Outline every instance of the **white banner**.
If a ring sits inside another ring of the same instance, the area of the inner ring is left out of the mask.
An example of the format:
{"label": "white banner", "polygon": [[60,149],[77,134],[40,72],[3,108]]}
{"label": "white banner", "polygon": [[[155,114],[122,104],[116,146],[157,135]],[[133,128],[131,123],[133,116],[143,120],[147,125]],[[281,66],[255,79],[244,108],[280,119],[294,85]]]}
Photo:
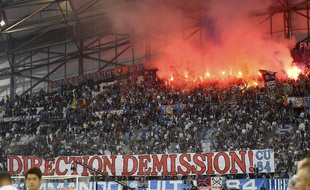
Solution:
{"label": "white banner", "polygon": [[[96,169],[104,175],[115,176],[142,176],[146,175],[157,176],[184,175],[211,175],[218,174],[222,175],[226,174],[253,173],[255,165],[257,167],[259,172],[274,172],[274,151],[265,149],[263,150],[231,151],[229,152],[199,153],[171,154],[147,155],[116,155],[84,156],[63,156],[47,160],[33,156],[8,156],[8,169],[10,174],[19,175],[23,175],[30,167],[39,167],[45,176],[70,175],[76,175],[85,176],[92,175],[95,173],[89,169],[89,167]],[[82,166],[88,166],[88,168]]]}

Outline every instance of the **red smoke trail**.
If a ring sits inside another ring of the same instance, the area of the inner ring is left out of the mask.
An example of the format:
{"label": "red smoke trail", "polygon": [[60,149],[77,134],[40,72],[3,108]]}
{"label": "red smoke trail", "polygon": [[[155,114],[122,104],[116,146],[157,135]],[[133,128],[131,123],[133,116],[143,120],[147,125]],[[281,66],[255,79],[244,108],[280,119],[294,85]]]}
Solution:
{"label": "red smoke trail", "polygon": [[284,77],[296,78],[301,70],[297,67],[292,65],[293,60],[289,52],[288,43],[284,40],[274,39],[263,35],[260,28],[257,28],[254,17],[248,16],[251,9],[251,1],[233,1],[225,0],[225,7],[220,1],[208,1],[208,10],[203,19],[208,21],[203,28],[205,36],[202,49],[197,48],[191,43],[187,41],[183,41],[176,39],[169,39],[174,42],[164,48],[165,55],[153,64],[159,69],[158,76],[162,78],[168,78],[172,76],[184,77],[193,81],[197,79],[206,80],[214,79],[219,80],[233,80],[242,78],[246,81],[259,76],[257,71],[263,68],[267,70],[276,71],[278,78],[286,78]]}
{"label": "red smoke trail", "polygon": [[[153,54],[157,55],[156,59],[153,58],[153,62],[152,66],[158,68],[158,76],[169,83],[183,83],[211,81],[215,80],[228,82],[242,79],[247,82],[252,79],[256,80],[259,77],[258,70],[263,69],[277,72],[277,78],[296,78],[301,70],[297,67],[292,65],[293,60],[290,54],[289,46],[295,42],[282,39],[283,33],[284,32],[273,34],[272,38],[268,33],[269,29],[269,24],[259,24],[267,17],[250,16],[250,12],[256,10],[268,10],[272,2],[269,0],[224,0],[220,1],[216,0],[210,0],[206,1],[202,0],[170,0],[168,1],[160,0],[154,1],[136,1],[131,8],[129,13],[123,10],[122,15],[111,17],[112,21],[115,25],[115,29],[124,30],[124,26],[128,26],[129,20],[125,20],[130,17],[136,39],[142,36],[149,38]],[[187,17],[196,17],[201,10],[202,42],[200,47],[199,32],[186,40],[183,39],[198,28],[193,27],[188,29],[187,27],[198,22]],[[283,30],[283,15],[273,17],[273,24],[274,30]]]}

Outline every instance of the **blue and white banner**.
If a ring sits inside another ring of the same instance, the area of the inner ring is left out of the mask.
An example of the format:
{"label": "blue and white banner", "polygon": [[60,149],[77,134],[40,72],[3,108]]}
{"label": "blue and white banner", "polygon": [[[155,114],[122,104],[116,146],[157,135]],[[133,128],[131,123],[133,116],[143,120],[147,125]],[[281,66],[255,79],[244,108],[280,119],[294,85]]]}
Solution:
{"label": "blue and white banner", "polygon": [[[40,189],[41,190],[94,190],[122,190],[123,186],[115,182],[109,181],[99,181],[101,182],[97,182],[97,189],[96,188],[96,183],[94,182],[80,182],[78,188],[76,188],[76,183],[72,182],[73,183],[42,183]],[[151,180],[153,181],[148,181],[147,186],[148,187],[144,188],[140,187],[139,181],[127,181],[121,182],[127,184],[129,188],[130,187],[139,190],[145,189],[150,190],[160,190],[164,189],[169,190],[182,190],[190,188],[188,183],[185,182],[187,181],[179,180],[157,180],[159,181]],[[18,189],[24,189],[24,183],[16,183],[17,190]],[[196,184],[196,182],[193,183]]]}
{"label": "blue and white banner", "polygon": [[270,179],[269,181],[268,179],[268,184],[266,190],[287,190],[289,179]]}
{"label": "blue and white banner", "polygon": [[119,115],[126,114],[130,113],[130,110],[128,109],[112,110],[113,109],[109,110],[106,110],[95,112],[96,115],[101,118],[102,115],[105,114],[115,114]]}
{"label": "blue and white banner", "polygon": [[179,111],[186,110],[187,108],[187,104],[176,104],[174,105],[164,105],[158,106],[158,108],[157,109],[161,111],[162,114],[171,114],[175,111]]}
{"label": "blue and white banner", "polygon": [[223,186],[225,183],[229,190],[237,189],[239,190],[244,189],[251,190],[249,189],[258,190],[262,187],[263,183],[266,188],[267,184],[267,180],[265,179],[233,179],[229,180],[223,180]]}
{"label": "blue and white banner", "polygon": [[[229,180],[222,180],[222,183],[227,185],[230,190],[236,189],[243,190],[260,190],[264,184],[266,190],[286,190],[289,179],[231,179]],[[96,182],[79,182],[78,189],[75,182],[60,183],[42,183],[40,189],[41,190],[121,190],[123,189],[122,185],[112,181],[98,181],[96,189]],[[146,189],[147,190],[164,190],[162,189],[171,190],[179,190],[190,189],[190,180],[185,181],[181,180],[153,180],[151,181],[147,181],[146,184],[147,187],[143,188],[141,187],[141,183],[138,181],[122,181],[129,187],[138,190]],[[24,189],[24,183],[14,183],[18,189]],[[212,185],[212,189],[220,187]],[[193,180],[194,184],[197,185],[196,180]]]}
{"label": "blue and white banner", "polygon": [[0,122],[8,122],[23,121],[28,121],[40,119],[42,117],[39,115],[27,115],[23,116],[19,116],[9,117],[4,117],[0,118]]}
{"label": "blue and white banner", "polygon": [[229,190],[237,190],[235,189],[242,190],[260,190],[262,186],[264,186],[266,190],[286,190],[289,179],[232,179],[228,180],[223,180],[223,186],[225,183]]}

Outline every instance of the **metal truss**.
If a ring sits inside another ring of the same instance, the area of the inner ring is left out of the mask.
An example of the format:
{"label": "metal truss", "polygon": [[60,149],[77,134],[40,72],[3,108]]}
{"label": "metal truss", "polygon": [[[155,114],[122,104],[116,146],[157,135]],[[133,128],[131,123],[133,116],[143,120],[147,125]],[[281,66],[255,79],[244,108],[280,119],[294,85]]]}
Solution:
{"label": "metal truss", "polygon": [[[102,21],[106,20],[104,12],[100,12],[101,9],[110,9],[110,5],[116,7],[122,4],[127,7],[129,2],[118,0],[57,0],[0,0],[0,11],[5,16],[4,19],[8,21],[6,26],[0,28],[0,38],[1,42],[0,47],[0,60],[5,60],[10,64],[0,69],[0,79],[10,79],[10,85],[2,85],[0,89],[0,93],[4,92],[10,89],[10,95],[13,99],[16,92],[16,88],[21,85],[19,82],[25,79],[31,84],[22,94],[31,93],[34,88],[43,82],[49,82],[52,75],[64,71],[65,73],[63,77],[67,77],[67,66],[68,62],[73,61],[78,63],[78,75],[84,74],[84,66],[88,59],[97,63],[97,70],[102,70],[109,67],[124,66],[117,59],[125,53],[131,52],[133,55],[133,42],[131,34],[118,34],[111,30],[111,27],[107,21],[102,28],[88,28],[83,31],[83,23],[96,19]],[[26,10],[31,9],[20,18],[10,22],[10,11],[14,9],[20,10]],[[38,69],[43,70],[45,74],[42,76],[35,73]],[[111,51],[115,53],[113,57],[105,55]],[[62,51],[58,51],[54,49],[61,46]],[[130,62],[135,63],[134,54]],[[92,11],[100,11],[92,14]],[[81,6],[75,7],[76,3]],[[132,0],[133,4],[136,1]]]}
{"label": "metal truss", "polygon": [[[100,63],[99,70],[106,68],[107,66],[120,65],[116,60],[121,55],[131,47],[131,40],[130,36],[115,34],[110,31],[108,26],[95,31],[82,32],[79,30],[81,23],[85,20],[97,18],[103,18],[105,14],[89,14],[91,8],[98,6],[102,0],[79,1],[84,4],[77,9],[72,8],[76,0],[38,0],[34,1],[30,0],[7,0],[5,1],[0,1],[0,10],[4,15],[11,9],[25,9],[28,7],[35,8],[35,10],[19,19],[2,28],[0,34],[1,41],[0,52],[4,52],[0,56],[8,61],[9,66],[0,69],[0,79],[10,78],[10,85],[2,86],[0,90],[0,94],[5,91],[10,87],[10,95],[13,99],[15,92],[15,85],[18,77],[26,78],[30,79],[30,87],[25,90],[23,94],[30,92],[40,83],[50,81],[49,77],[64,67],[69,61],[74,60],[79,62],[79,74],[83,74],[83,60],[86,59],[94,60]],[[92,56],[95,54],[105,54],[101,52],[122,48],[123,50],[116,53],[113,59],[105,59],[104,56]],[[48,68],[44,76],[35,76],[32,70]],[[108,35],[114,35],[116,40],[106,41],[103,43],[97,43]],[[37,19],[38,15],[47,13],[49,12],[56,12],[56,14],[48,17],[44,17]],[[58,46],[64,46],[64,51],[58,52],[51,49]],[[68,46],[74,44],[74,50],[69,50]],[[37,59],[32,58],[38,54],[43,58]],[[65,1],[65,9],[61,6]],[[67,7],[70,7],[72,11],[68,11]]]}
{"label": "metal truss", "polygon": [[[185,0],[179,0],[179,7],[181,11],[182,17],[182,18],[183,40],[187,40],[198,34],[200,42],[200,47],[202,44],[202,17],[203,11],[205,11],[203,7],[203,1],[201,0],[194,0],[190,2]],[[195,2],[195,5],[201,5],[198,7],[192,7],[188,6],[188,3],[192,3]]]}
{"label": "metal truss", "polygon": [[[140,0],[34,0],[0,0],[0,11],[4,19],[9,21],[10,11],[14,9],[26,10],[31,9],[32,11],[25,14],[20,18],[10,22],[0,30],[0,61],[5,60],[9,63],[7,67],[0,68],[0,79],[10,79],[10,85],[5,85],[0,87],[0,93],[4,92],[10,89],[10,95],[13,99],[16,92],[16,88],[20,86],[23,80],[27,80],[30,86],[23,91],[23,94],[31,92],[40,84],[51,81],[58,72],[64,72],[63,78],[69,76],[67,68],[70,62],[74,62],[78,66],[76,75],[80,75],[85,74],[85,66],[89,61],[96,65],[95,71],[100,71],[109,68],[127,65],[119,60],[129,53],[128,62],[134,63],[137,58],[135,54],[135,42],[139,40],[145,42],[145,55],[144,60],[151,63],[152,49],[151,44],[153,39],[147,34],[143,37],[133,38],[133,29],[126,34],[119,34],[112,30],[104,12],[100,11],[94,14],[93,11],[97,11],[102,9],[110,11],[110,7],[125,6],[131,6]],[[199,39],[202,47],[202,15],[204,11],[202,7],[188,7],[189,0],[174,0],[177,4],[182,20],[182,24],[183,40]],[[90,20],[99,20],[104,23],[104,27],[94,27],[83,29],[83,25]],[[44,70],[43,74],[40,75],[36,74],[36,70]],[[202,4],[203,0],[190,0],[198,2]],[[286,5],[293,9],[292,5]],[[58,51],[57,47],[63,47]],[[76,4],[81,5],[76,8]]]}
{"label": "metal truss", "polygon": [[309,25],[310,19],[310,2],[309,0],[305,0],[301,2],[297,3],[292,3],[292,1],[290,0],[276,0],[276,1],[278,5],[276,6],[272,6],[267,10],[259,11],[255,11],[251,12],[252,17],[253,16],[261,16],[268,15],[261,23],[269,20],[270,22],[270,34],[272,37],[273,31],[272,26],[273,28],[272,17],[277,14],[280,13],[284,14],[283,15],[283,27],[284,37],[289,38],[291,38],[293,34],[292,23],[292,13],[299,15],[303,18],[306,19],[307,25],[307,37],[300,41],[298,42],[309,42],[310,38],[310,29]]}

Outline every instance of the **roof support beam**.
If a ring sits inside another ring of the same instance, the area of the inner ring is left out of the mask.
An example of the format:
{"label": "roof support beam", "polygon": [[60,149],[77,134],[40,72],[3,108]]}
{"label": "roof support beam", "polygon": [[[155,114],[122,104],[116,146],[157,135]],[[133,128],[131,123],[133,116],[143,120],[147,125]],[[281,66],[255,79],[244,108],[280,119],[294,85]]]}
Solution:
{"label": "roof support beam", "polygon": [[76,53],[72,54],[71,55],[61,59],[62,63],[60,64],[46,75],[34,84],[28,89],[24,91],[21,95],[22,96],[29,92],[30,91],[39,84],[45,80],[51,75],[63,66],[69,61],[77,57],[78,55],[78,53],[74,52]]}
{"label": "roof support beam", "polygon": [[10,26],[4,30],[4,33],[9,31],[23,22],[29,19],[43,10],[47,8],[53,4],[54,3],[50,3],[42,7],[36,11],[27,16],[16,23]]}
{"label": "roof support beam", "polygon": [[29,6],[35,6],[49,3],[53,3],[56,1],[54,0],[48,0],[50,1],[44,0],[35,0],[37,1],[31,0],[19,2],[15,2],[12,0],[7,0],[7,1],[1,4],[0,5],[0,9],[8,9],[19,8],[23,8]]}
{"label": "roof support beam", "polygon": [[95,58],[88,55],[86,55],[82,57],[84,58],[100,62],[104,62],[104,63],[116,65],[117,64],[122,66],[126,66],[123,64],[122,64],[111,61],[99,58]]}
{"label": "roof support beam", "polygon": [[15,94],[15,80],[14,69],[13,64],[14,66],[14,61],[15,59],[13,55],[12,58],[12,64],[10,66],[10,97],[13,98]]}
{"label": "roof support beam", "polygon": [[[130,44],[129,46],[128,46],[123,50],[116,55],[114,55],[116,56],[112,58],[109,62],[104,65],[105,66],[100,67],[98,71],[101,71],[102,70],[109,65],[111,65],[111,62],[115,61],[118,57],[128,50],[131,46]],[[117,62],[115,65],[116,67]]]}
{"label": "roof support beam", "polygon": [[[38,77],[25,75],[21,73],[16,73],[15,75],[22,77],[33,79],[37,80],[41,80],[43,78]],[[48,82],[51,80],[45,80],[47,79],[43,80],[43,82]]]}
{"label": "roof support beam", "polygon": [[[61,12],[63,19],[65,22],[65,24],[67,28],[67,35],[69,35],[75,39],[75,36],[70,29],[68,18],[67,5],[67,0],[66,2],[66,12],[64,13],[58,1],[57,3],[58,7]],[[80,48],[77,42],[77,40],[74,40],[74,42],[78,50],[80,50]]]}

